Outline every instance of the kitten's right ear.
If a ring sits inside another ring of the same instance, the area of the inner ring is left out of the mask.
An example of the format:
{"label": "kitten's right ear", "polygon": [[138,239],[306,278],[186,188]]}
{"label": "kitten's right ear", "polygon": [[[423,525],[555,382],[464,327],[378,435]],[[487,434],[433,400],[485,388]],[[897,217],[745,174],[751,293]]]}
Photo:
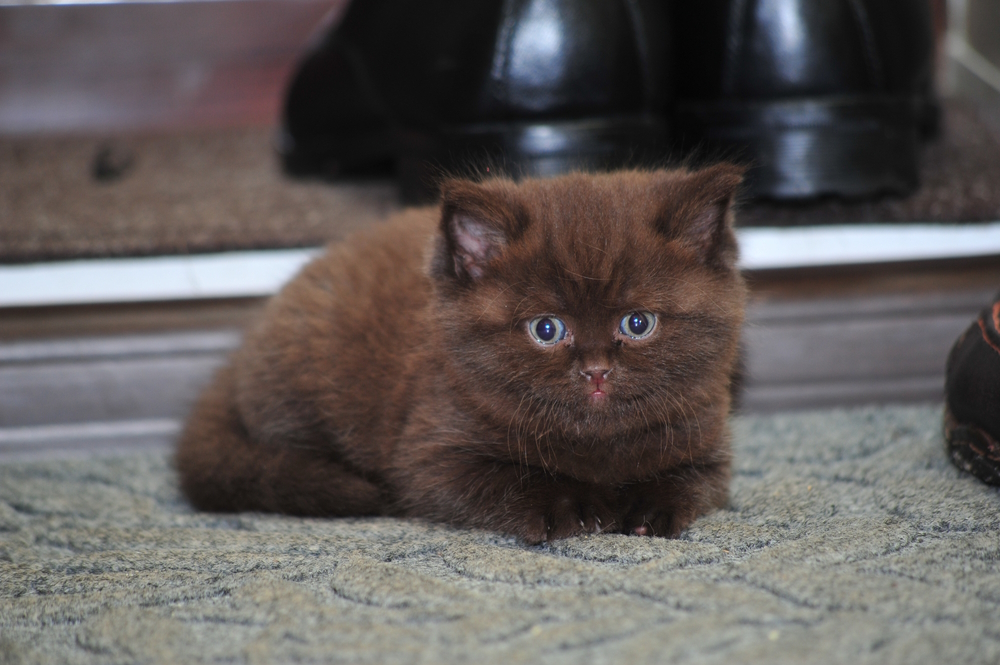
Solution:
{"label": "kitten's right ear", "polygon": [[728,163],[721,163],[692,172],[676,171],[663,173],[664,180],[661,192],[663,203],[656,225],[668,239],[678,241],[692,248],[704,264],[728,270],[734,268],[737,256],[737,242],[732,226],[732,211],[733,201],[745,173],[744,167]]}
{"label": "kitten's right ear", "polygon": [[526,226],[527,216],[522,206],[505,187],[479,185],[468,181],[450,180],[442,184],[442,214],[439,239],[432,265],[433,275],[468,283],[479,280],[487,273],[490,263],[505,251],[507,246],[518,238]]}

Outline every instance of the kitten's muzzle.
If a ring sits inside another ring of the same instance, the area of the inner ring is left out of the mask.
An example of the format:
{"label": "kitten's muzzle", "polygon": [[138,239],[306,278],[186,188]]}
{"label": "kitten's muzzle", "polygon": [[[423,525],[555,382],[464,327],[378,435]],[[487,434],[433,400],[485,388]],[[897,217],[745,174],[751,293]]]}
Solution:
{"label": "kitten's muzzle", "polygon": [[598,368],[596,369],[589,369],[581,370],[580,373],[588,382],[594,385],[595,391],[599,391],[602,384],[606,381],[607,377],[611,372],[613,368]]}

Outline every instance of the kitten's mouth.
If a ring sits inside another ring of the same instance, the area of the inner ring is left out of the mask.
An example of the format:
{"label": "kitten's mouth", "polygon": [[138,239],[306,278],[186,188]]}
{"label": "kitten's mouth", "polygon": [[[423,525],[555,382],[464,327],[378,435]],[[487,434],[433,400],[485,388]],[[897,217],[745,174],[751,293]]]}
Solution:
{"label": "kitten's mouth", "polygon": [[607,377],[610,373],[612,369],[596,369],[594,370],[581,370],[580,374],[585,378],[588,388],[591,388],[589,398],[591,403],[603,403],[609,394],[603,389],[607,384]]}
{"label": "kitten's mouth", "polygon": [[594,406],[605,404],[609,397],[609,393],[601,388],[603,387],[596,387],[589,393],[588,400]]}

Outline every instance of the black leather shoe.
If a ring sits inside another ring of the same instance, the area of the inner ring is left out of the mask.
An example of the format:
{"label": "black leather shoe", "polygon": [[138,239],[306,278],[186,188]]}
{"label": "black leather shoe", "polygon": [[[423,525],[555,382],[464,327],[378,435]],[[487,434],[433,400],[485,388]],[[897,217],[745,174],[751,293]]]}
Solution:
{"label": "black leather shoe", "polygon": [[935,107],[931,98],[934,52],[929,2],[923,0],[674,0],[672,20],[677,28],[675,46],[677,81],[676,129],[684,135],[686,144],[712,156],[724,155],[751,162],[755,167],[748,175],[749,194],[762,198],[795,199],[830,194],[856,198],[885,192],[906,193],[917,187],[918,131]]}
{"label": "black leather shoe", "polygon": [[949,355],[946,371],[946,401],[944,428],[949,456],[955,465],[991,485],[1000,485],[1000,331],[1000,293],[996,301],[981,313],[977,320],[957,340]]}
{"label": "black leather shoe", "polygon": [[513,175],[544,175],[576,168],[609,168],[664,154],[670,33],[662,3],[655,0],[359,0],[351,4],[342,22],[306,57],[293,79],[286,98],[282,151],[287,171],[296,174],[346,174],[396,163],[406,199],[424,193],[436,174],[461,169],[465,163],[497,167]]}

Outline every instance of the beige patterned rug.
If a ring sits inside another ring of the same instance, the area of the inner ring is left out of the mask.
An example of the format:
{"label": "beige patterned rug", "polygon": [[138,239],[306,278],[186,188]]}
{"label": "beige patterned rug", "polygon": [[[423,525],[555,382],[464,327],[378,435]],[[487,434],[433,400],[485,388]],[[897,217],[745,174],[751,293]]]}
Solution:
{"label": "beige patterned rug", "polygon": [[953,469],[943,454],[938,406],[737,417],[735,425],[736,464],[730,507],[700,520],[678,541],[601,534],[532,548],[498,535],[393,519],[312,520],[263,515],[196,514],[181,500],[168,461],[163,455],[0,465],[0,663],[503,663],[906,663],[998,663],[1000,655],[1000,493]]}

